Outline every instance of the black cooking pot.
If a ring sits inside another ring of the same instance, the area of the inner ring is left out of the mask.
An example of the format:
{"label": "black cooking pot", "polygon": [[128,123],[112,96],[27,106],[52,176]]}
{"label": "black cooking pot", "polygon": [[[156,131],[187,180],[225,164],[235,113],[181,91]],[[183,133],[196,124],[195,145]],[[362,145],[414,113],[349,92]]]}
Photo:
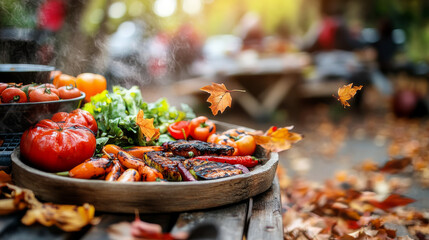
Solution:
{"label": "black cooking pot", "polygon": [[44,65],[24,64],[0,64],[0,82],[8,83],[10,82],[27,84],[34,83],[48,83],[51,81],[50,78],[51,71],[55,70],[55,67],[51,66]]}
{"label": "black cooking pot", "polygon": [[34,124],[43,119],[48,119],[52,117],[52,115],[58,112],[69,112],[80,107],[82,101],[85,97],[85,93],[82,92],[82,95],[79,97],[71,99],[63,99],[55,101],[37,102],[15,103],[4,103],[0,104],[0,133],[20,133],[25,131],[29,127]]}

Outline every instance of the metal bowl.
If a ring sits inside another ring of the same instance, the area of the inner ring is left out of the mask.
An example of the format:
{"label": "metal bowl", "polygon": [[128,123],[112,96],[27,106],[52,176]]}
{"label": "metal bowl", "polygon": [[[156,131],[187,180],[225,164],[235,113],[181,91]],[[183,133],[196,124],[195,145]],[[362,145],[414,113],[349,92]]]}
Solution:
{"label": "metal bowl", "polygon": [[69,112],[80,107],[82,101],[85,97],[85,93],[82,92],[82,95],[79,97],[71,99],[63,99],[55,101],[38,102],[16,103],[4,103],[0,104],[0,133],[20,133],[25,131],[29,127],[34,124],[43,119],[51,118],[54,113],[61,112]]}
{"label": "metal bowl", "polygon": [[50,83],[50,77],[51,71],[55,71],[55,67],[51,66],[44,65],[24,64],[0,64],[0,82],[10,83],[9,82],[28,84],[33,83]]}

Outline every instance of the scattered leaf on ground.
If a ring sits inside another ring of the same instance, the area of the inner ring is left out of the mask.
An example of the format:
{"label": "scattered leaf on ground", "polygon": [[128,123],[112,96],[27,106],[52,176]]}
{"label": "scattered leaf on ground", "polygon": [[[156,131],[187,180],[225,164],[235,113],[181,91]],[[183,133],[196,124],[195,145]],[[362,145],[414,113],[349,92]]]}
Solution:
{"label": "scattered leaf on ground", "polygon": [[380,202],[375,200],[369,201],[372,205],[383,210],[388,210],[395,207],[407,205],[411,203],[415,202],[415,200],[398,194],[391,194],[384,200]]}
{"label": "scattered leaf on ground", "polygon": [[407,166],[411,166],[412,159],[408,157],[405,157],[397,159],[392,159],[388,161],[383,165],[385,166],[380,167],[379,171],[389,173],[396,173],[400,172],[406,168]]}

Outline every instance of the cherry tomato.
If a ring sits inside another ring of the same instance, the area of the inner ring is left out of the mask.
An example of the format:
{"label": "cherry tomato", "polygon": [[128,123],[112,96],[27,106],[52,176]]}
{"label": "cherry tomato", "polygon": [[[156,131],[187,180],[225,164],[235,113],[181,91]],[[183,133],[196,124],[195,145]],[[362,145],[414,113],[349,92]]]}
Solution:
{"label": "cherry tomato", "polygon": [[93,133],[97,133],[98,127],[97,123],[94,117],[88,112],[84,110],[80,109],[76,109],[69,113],[63,112],[59,112],[54,114],[51,119],[55,122],[62,122],[81,125],[86,127],[90,129]]}
{"label": "cherry tomato", "polygon": [[190,121],[190,136],[196,140],[207,141],[207,138],[212,134],[216,132],[216,127],[214,123],[206,117],[205,116],[201,116],[195,118]]}
{"label": "cherry tomato", "polygon": [[235,129],[231,129],[219,135],[216,134],[212,134],[207,141],[213,143],[228,145],[234,147],[235,150],[233,155],[238,155],[242,156],[247,155],[252,155],[256,148],[256,143],[253,136],[248,134],[243,130]]}
{"label": "cherry tomato", "polygon": [[30,102],[35,102],[54,101],[59,100],[59,99],[58,95],[53,92],[51,88],[37,88],[35,89],[29,93],[29,96]]}
{"label": "cherry tomato", "polygon": [[176,139],[187,139],[189,135],[190,129],[189,127],[190,125],[188,121],[180,121],[170,124],[168,127],[168,131],[171,136]]}
{"label": "cherry tomato", "polygon": [[29,93],[35,89],[36,89],[36,84],[32,83],[34,84],[28,84],[21,87],[20,89],[25,92],[28,97],[29,95]]}
{"label": "cherry tomato", "polygon": [[59,88],[58,89],[59,93],[59,97],[62,99],[67,99],[76,98],[81,96],[81,91],[77,88],[73,87],[73,85],[66,85],[68,86],[63,86]]}
{"label": "cherry tomato", "polygon": [[56,75],[53,79],[53,86],[54,84],[56,88],[59,88],[63,86],[67,86],[71,84],[72,86],[76,87],[76,78],[70,75],[64,74],[58,74],[60,75]]}
{"label": "cherry tomato", "polygon": [[62,74],[62,72],[58,70],[53,70],[55,71],[51,71],[50,76],[50,81],[53,82],[55,78]]}
{"label": "cherry tomato", "polygon": [[48,118],[39,122],[34,126],[26,130],[21,137],[20,146],[21,155],[32,164],[39,169],[51,172],[67,171],[93,156],[96,148],[96,138],[92,131],[85,127],[78,125],[56,123]]}
{"label": "cherry tomato", "polygon": [[10,88],[6,88],[1,94],[1,99],[2,103],[20,103],[27,102],[27,97],[25,93],[25,92],[18,88],[14,87],[8,87]]}
{"label": "cherry tomato", "polygon": [[44,83],[36,87],[39,88],[51,88],[56,89],[55,85],[54,85],[50,83]]}
{"label": "cherry tomato", "polygon": [[105,90],[106,90],[107,86],[106,79],[102,75],[91,73],[82,73],[76,77],[76,84],[77,88],[86,94],[85,98],[85,102],[89,102],[91,101],[91,97]]}

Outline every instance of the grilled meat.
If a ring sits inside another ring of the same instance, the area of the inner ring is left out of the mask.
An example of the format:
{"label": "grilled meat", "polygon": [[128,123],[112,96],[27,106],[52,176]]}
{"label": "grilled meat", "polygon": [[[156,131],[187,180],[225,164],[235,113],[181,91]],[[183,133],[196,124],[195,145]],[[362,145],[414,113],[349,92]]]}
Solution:
{"label": "grilled meat", "polygon": [[242,174],[242,170],[234,166],[229,164],[209,161],[195,161],[193,164],[192,170],[194,171],[196,176],[201,179],[208,180],[215,179],[232,176],[240,174]]}
{"label": "grilled meat", "polygon": [[229,156],[234,153],[234,148],[230,146],[211,143],[209,143],[197,140],[179,140],[177,141],[164,143],[164,147],[167,151],[171,151],[175,155],[186,157],[190,157],[206,155]]}
{"label": "grilled meat", "polygon": [[146,164],[160,171],[164,178],[170,181],[181,181],[182,179],[181,175],[178,169],[177,168],[177,161],[181,161],[176,157],[166,157],[170,154],[164,152],[158,151],[153,151],[151,152],[147,152],[144,156],[144,160]]}

